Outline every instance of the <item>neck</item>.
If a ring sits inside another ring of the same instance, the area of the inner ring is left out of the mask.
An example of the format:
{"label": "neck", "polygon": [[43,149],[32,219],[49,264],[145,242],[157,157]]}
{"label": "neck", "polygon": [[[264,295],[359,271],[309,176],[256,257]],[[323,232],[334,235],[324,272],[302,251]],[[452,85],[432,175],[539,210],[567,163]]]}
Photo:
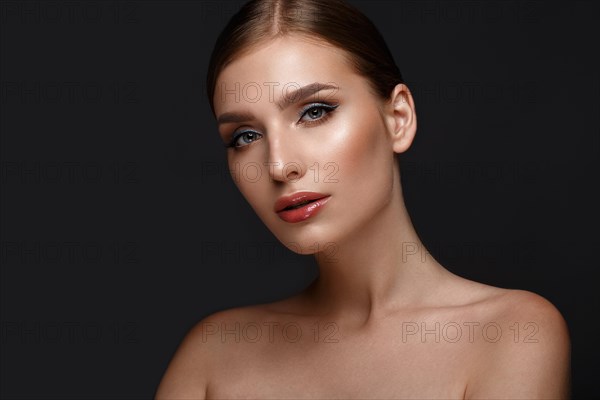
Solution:
{"label": "neck", "polygon": [[329,247],[315,255],[320,275],[305,292],[316,309],[323,310],[326,314],[359,326],[365,325],[395,310],[424,302],[427,294],[431,294],[433,286],[450,273],[437,263],[424,247],[413,226],[405,206],[398,176],[391,201],[370,221],[341,242]]}

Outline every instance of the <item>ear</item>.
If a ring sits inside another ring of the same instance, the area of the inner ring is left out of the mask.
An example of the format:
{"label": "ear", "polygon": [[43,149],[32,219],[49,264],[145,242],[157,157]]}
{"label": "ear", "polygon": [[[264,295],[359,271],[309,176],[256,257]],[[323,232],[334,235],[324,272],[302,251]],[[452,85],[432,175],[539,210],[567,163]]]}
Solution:
{"label": "ear", "polygon": [[417,126],[416,117],[416,112],[413,99],[408,87],[404,84],[398,84],[394,89],[386,105],[385,112],[385,119],[389,134],[393,147],[394,153],[401,153],[406,151],[411,145],[415,135]]}

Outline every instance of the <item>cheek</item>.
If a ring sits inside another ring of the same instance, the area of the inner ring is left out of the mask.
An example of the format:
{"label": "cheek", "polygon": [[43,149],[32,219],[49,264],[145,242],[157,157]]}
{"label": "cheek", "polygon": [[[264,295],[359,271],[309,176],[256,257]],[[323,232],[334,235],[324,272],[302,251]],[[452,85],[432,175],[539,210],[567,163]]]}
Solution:
{"label": "cheek", "polygon": [[355,189],[382,185],[387,182],[387,171],[386,167],[389,163],[389,158],[393,157],[392,150],[386,142],[385,127],[382,121],[378,118],[379,114],[375,109],[367,112],[355,113],[353,118],[346,120],[339,128],[340,135],[336,139],[336,144],[330,147],[335,150],[331,156],[339,166],[340,183],[344,181],[348,187]]}

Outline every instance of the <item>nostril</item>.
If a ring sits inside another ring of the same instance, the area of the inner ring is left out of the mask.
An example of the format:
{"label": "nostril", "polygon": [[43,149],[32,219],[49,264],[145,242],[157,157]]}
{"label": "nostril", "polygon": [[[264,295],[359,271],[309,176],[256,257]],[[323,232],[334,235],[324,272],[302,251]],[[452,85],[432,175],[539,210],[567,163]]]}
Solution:
{"label": "nostril", "polygon": [[299,171],[301,167],[297,163],[293,162],[286,164],[283,169],[284,176],[291,180],[296,179],[299,177],[300,173]]}

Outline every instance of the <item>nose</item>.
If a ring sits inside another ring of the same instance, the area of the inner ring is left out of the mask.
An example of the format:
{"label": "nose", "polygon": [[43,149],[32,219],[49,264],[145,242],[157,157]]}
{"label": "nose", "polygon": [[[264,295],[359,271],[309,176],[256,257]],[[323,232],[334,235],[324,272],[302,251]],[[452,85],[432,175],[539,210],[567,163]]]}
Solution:
{"label": "nose", "polygon": [[284,133],[277,135],[270,135],[268,142],[268,158],[266,163],[269,169],[269,175],[272,180],[279,182],[293,182],[299,180],[305,173],[306,169],[298,156],[299,146],[288,139]]}

